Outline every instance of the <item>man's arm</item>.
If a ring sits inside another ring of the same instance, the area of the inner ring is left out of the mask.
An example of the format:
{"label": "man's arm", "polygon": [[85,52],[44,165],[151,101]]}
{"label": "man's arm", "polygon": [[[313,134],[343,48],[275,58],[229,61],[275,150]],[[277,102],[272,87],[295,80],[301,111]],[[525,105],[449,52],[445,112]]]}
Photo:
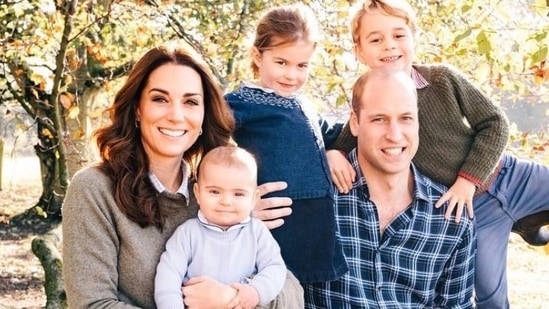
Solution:
{"label": "man's arm", "polygon": [[475,263],[476,241],[476,232],[472,219],[459,223],[463,229],[461,241],[456,248],[451,258],[446,265],[441,277],[436,287],[436,294],[434,304],[435,308],[474,308],[473,298]]}

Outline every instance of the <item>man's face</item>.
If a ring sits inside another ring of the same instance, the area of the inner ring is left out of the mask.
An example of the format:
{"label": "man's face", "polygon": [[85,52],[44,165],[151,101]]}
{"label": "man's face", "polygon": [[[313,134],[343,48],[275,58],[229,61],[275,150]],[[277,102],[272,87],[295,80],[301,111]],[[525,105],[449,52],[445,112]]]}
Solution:
{"label": "man's face", "polygon": [[402,173],[408,173],[411,161],[417,150],[419,142],[418,132],[419,128],[418,120],[417,97],[413,81],[403,72],[398,72],[384,77],[374,78],[368,81],[361,96],[361,107],[358,113],[352,112],[350,121],[351,131],[357,137],[358,145],[358,159],[362,170],[383,176],[396,175]]}

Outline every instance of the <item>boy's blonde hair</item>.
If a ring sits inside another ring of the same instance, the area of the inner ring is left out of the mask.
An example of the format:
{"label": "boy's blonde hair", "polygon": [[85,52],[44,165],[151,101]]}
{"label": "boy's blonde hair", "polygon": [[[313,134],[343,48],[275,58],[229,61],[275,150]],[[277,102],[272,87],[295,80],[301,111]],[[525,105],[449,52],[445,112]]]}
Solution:
{"label": "boy's blonde hair", "polygon": [[360,39],[359,35],[359,31],[362,20],[362,18],[365,14],[374,10],[378,10],[387,15],[403,18],[413,34],[415,35],[418,28],[415,12],[409,3],[403,0],[367,0],[363,1],[359,1],[354,7],[351,14],[352,18],[351,23],[351,31],[353,42],[354,44],[358,44]]}
{"label": "boy's blonde hair", "polygon": [[227,146],[219,146],[207,152],[201,160],[198,167],[197,180],[200,181],[200,176],[202,173],[205,165],[210,164],[216,164],[234,167],[247,171],[252,177],[254,182],[257,182],[257,164],[254,156],[249,152],[242,148],[232,145]]}
{"label": "boy's blonde hair", "polygon": [[[295,4],[275,7],[265,12],[257,24],[253,45],[260,54],[271,48],[304,40],[315,44],[315,47],[319,42],[321,37],[318,23],[314,12],[307,6],[303,4],[297,3]],[[259,76],[259,70],[253,59],[251,63],[252,72],[256,78]]]}

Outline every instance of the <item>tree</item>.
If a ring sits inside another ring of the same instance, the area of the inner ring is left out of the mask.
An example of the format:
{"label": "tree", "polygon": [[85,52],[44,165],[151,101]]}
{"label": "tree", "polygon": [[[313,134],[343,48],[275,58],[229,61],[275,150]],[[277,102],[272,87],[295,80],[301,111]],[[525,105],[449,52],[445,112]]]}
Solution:
{"label": "tree", "polygon": [[154,24],[156,19],[138,6],[118,1],[89,1],[79,2],[75,0],[64,2],[58,6],[30,0],[4,4],[0,10],[3,41],[0,63],[0,81],[5,88],[2,92],[2,102],[17,102],[35,122],[39,142],[34,146],[36,155],[40,158],[43,186],[43,192],[37,204],[21,216],[16,217],[12,221],[22,223],[30,219],[33,225],[36,218],[55,221],[59,219],[63,197],[71,175],[90,160],[88,144],[91,126],[90,122],[101,118],[101,113],[94,112],[93,108],[103,109],[104,105],[94,107],[95,99],[114,80],[127,74],[135,56],[143,51],[140,46],[150,46],[154,40],[152,36],[145,40],[140,36],[143,32],[133,20],[136,14],[143,14]]}
{"label": "tree", "polygon": [[[285,0],[270,1],[264,0],[141,0],[136,2],[117,0],[56,1],[52,0],[6,0],[0,6],[0,105],[9,111],[16,103],[33,119],[38,141],[34,147],[42,167],[43,192],[37,203],[26,213],[11,220],[15,223],[43,221],[58,223],[64,195],[72,173],[92,159],[93,148],[89,146],[91,130],[105,121],[101,112],[110,102],[118,80],[126,75],[134,60],[148,48],[168,40],[173,40],[190,46],[202,55],[224,88],[231,89],[240,80],[251,79],[248,54],[255,24],[263,10],[271,6],[294,2]],[[420,28],[425,30],[419,34],[417,60],[423,62],[449,62],[463,70],[480,86],[497,100],[500,94],[515,98],[535,94],[541,98],[548,93],[549,67],[546,63],[549,43],[548,3],[544,0],[520,0],[511,2],[499,0],[410,0],[418,13]],[[341,119],[346,117],[352,84],[364,69],[355,61],[348,26],[350,8],[357,1],[347,0],[304,0],[316,13],[324,33],[324,38],[318,48],[307,90],[323,112]],[[527,136],[519,145],[540,150],[547,145],[542,138]]]}

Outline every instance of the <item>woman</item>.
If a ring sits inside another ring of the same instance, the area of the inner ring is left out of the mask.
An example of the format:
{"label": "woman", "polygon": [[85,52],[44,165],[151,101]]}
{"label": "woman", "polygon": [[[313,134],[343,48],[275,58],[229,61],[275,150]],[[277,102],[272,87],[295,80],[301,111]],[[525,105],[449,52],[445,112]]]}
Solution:
{"label": "woman", "polygon": [[[64,274],[69,308],[130,307],[154,308],[154,279],[157,263],[167,240],[176,227],[197,213],[197,204],[187,188],[199,156],[215,147],[230,143],[234,120],[211,74],[197,58],[181,48],[159,47],[150,50],[136,63],[110,109],[111,124],[95,132],[101,160],[96,166],[85,168],[75,175],[66,194],[63,211],[63,246]],[[184,303],[190,308],[240,308],[237,291],[210,278],[197,276],[183,286]],[[294,276],[290,275],[283,291],[270,307],[298,308],[303,306],[303,291]],[[256,207],[260,210],[286,201],[266,199]],[[262,190],[277,190],[276,184],[270,184]]]}

